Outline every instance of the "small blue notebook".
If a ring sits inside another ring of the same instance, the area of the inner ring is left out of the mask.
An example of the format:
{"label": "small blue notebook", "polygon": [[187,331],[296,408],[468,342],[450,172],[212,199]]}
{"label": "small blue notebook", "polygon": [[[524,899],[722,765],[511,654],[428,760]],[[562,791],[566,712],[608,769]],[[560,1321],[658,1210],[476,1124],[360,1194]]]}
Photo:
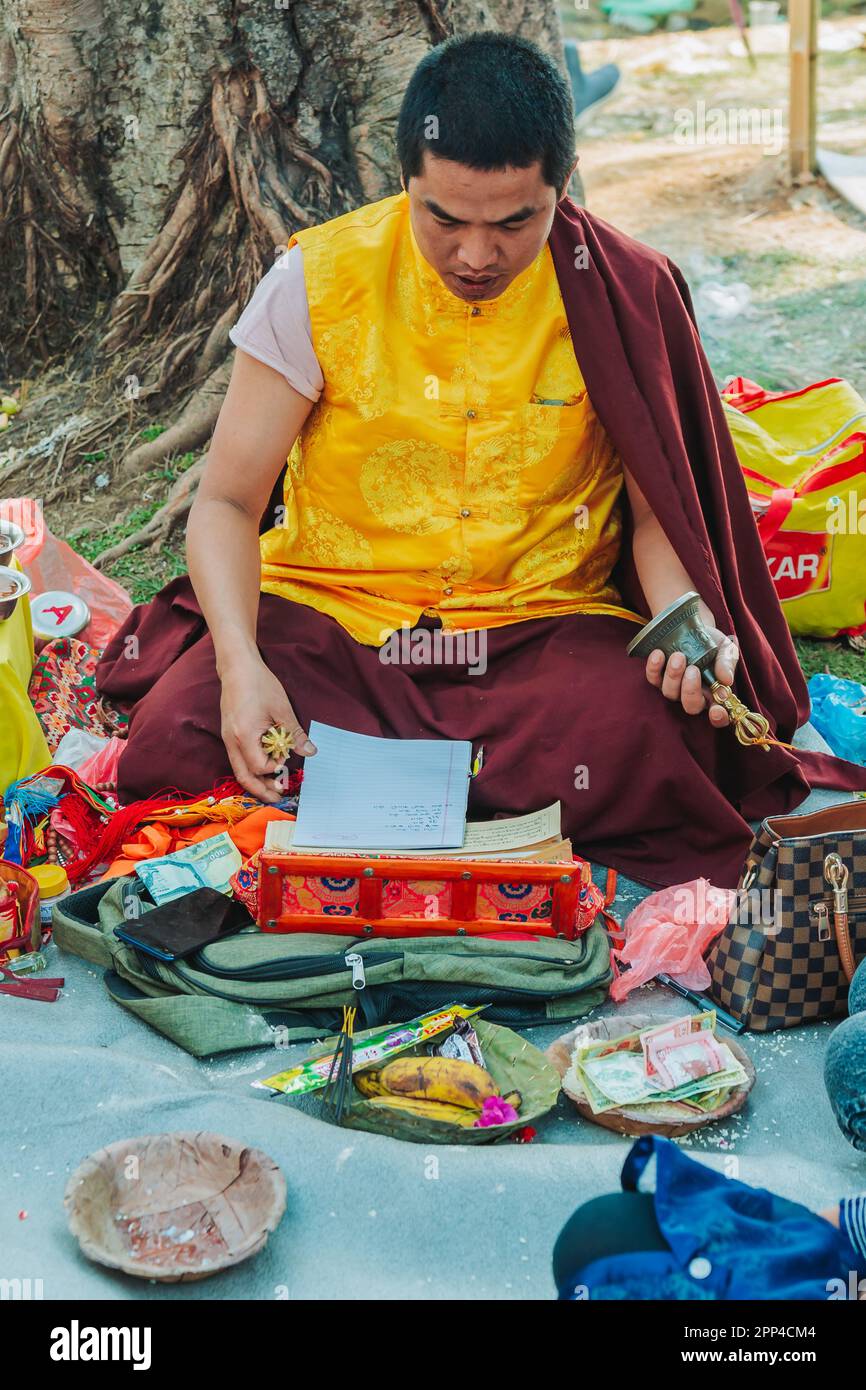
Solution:
{"label": "small blue notebook", "polygon": [[471,759],[471,742],[440,739],[404,740],[360,735],[312,720],[309,733],[318,753],[305,759],[293,848],[335,847],[361,850],[440,849],[459,848],[464,842]]}

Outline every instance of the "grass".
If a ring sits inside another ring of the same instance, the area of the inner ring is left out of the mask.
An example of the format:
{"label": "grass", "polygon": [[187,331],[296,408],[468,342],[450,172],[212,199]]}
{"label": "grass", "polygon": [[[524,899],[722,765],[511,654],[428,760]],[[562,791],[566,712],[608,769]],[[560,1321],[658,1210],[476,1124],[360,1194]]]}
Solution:
{"label": "grass", "polygon": [[[182,547],[163,543],[156,552],[149,548],[132,550],[105,568],[106,572],[128,590],[135,603],[147,602],[166,584],[186,571],[186,563]],[[118,543],[147,523],[162,504],[160,499],[131,512],[123,522],[114,526],[80,531],[70,539],[76,550],[85,558],[91,561],[104,550]]]}
{"label": "grass", "polygon": [[[164,503],[165,483],[171,484],[196,461],[197,454],[189,453],[167,461],[164,466],[143,476],[141,482],[142,490],[146,492],[149,484],[157,485],[159,496],[131,510],[120,521],[97,527],[81,527],[66,537],[81,555],[92,562],[104,550],[118,543],[147,524]],[[162,543],[157,551],[149,547],[130,551],[106,567],[106,573],[127,589],[135,603],[147,602],[166,584],[187,571],[182,538],[178,531],[178,539],[170,544]],[[157,427],[155,436],[162,432],[162,427]]]}
{"label": "grass", "polygon": [[814,674],[822,673],[828,670],[833,675],[866,685],[866,654],[856,651],[841,639],[828,641],[803,638],[795,638],[794,643],[801,667],[807,680]]}

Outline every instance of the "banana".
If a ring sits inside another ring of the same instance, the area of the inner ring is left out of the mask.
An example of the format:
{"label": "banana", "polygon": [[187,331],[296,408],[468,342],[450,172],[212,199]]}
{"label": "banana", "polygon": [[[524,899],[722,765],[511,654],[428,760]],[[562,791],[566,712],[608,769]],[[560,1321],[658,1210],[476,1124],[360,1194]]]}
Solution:
{"label": "banana", "polygon": [[481,1111],[485,1098],[499,1095],[499,1089],[488,1072],[473,1063],[451,1058],[435,1057],[395,1058],[383,1068],[379,1076],[380,1082],[385,1091],[391,1094],[462,1107],[477,1113]]}
{"label": "banana", "polygon": [[385,1094],[385,1087],[381,1084],[379,1071],[371,1069],[357,1073],[353,1078],[356,1087],[365,1097],[373,1097]]}
{"label": "banana", "polygon": [[434,1120],[466,1127],[473,1125],[478,1113],[462,1106],[398,1095],[385,1095],[370,1098],[368,1103],[376,1107],[414,1115],[425,1120]]}
{"label": "banana", "polygon": [[522,1102],[522,1097],[520,1092],[515,1090],[506,1094],[503,1098],[504,1101],[512,1106],[515,1110],[519,1112]]}

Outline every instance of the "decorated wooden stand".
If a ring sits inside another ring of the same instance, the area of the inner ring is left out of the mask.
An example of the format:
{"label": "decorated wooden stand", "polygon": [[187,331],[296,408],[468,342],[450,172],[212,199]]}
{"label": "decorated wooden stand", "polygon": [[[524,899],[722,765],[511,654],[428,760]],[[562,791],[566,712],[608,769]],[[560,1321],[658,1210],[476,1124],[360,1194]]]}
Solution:
{"label": "decorated wooden stand", "polygon": [[[264,852],[261,856],[258,924],[263,932],[317,932],[358,936],[360,931],[371,935],[394,936],[482,935],[518,927],[538,935],[575,939],[587,927],[599,909],[601,893],[592,883],[590,863],[581,860],[541,863],[372,856]],[[357,883],[357,901],[351,915],[321,912],[285,910],[285,881],[332,879]],[[525,922],[517,916],[480,915],[479,898],[487,884],[507,889],[522,885],[550,885],[549,912]],[[428,900],[424,912],[417,915],[388,915],[382,902],[385,884],[396,881],[403,882]],[[581,900],[582,895],[598,895],[582,924]],[[440,899],[442,884],[451,885],[445,912]]]}

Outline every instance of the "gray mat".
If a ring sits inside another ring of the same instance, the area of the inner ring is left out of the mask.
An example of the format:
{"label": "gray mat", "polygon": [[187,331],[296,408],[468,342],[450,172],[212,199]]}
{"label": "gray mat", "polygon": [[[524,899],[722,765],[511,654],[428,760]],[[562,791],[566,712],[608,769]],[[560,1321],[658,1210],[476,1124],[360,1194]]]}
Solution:
{"label": "gray mat", "polygon": [[[211,1062],[197,1062],[107,999],[98,970],[49,947],[49,973],[66,975],[67,987],[56,1005],[0,997],[0,1154],[4,1199],[0,1206],[0,1278],[41,1280],[45,1299],[431,1298],[548,1299],[554,1296],[549,1259],[558,1230],[580,1201],[616,1189],[629,1141],[584,1122],[563,1097],[531,1144],[475,1148],[415,1145],[333,1128],[291,1105],[251,1089],[249,1081],[281,1067],[305,1049],[238,1054]],[[179,1129],[210,1129],[261,1147],[280,1164],[288,1183],[287,1215],[263,1252],[242,1266],[200,1283],[160,1286],[114,1274],[84,1259],[66,1226],[62,1198],[68,1174],[88,1152],[125,1137]],[[823,1055],[832,1026],[819,1024],[765,1037],[746,1034],[743,1040],[757,1067],[757,1083],[742,1115],[684,1140],[689,1151],[728,1174],[818,1208],[866,1186],[866,1159],[849,1147],[837,1130],[822,1084]],[[681,1001],[652,985],[633,994],[625,1007],[672,1017],[684,1011]],[[616,908],[620,921],[648,890],[621,878]],[[834,792],[814,792],[802,809],[846,798]],[[560,1029],[531,1029],[531,1040],[544,1048]],[[822,743],[807,727],[797,741],[816,748]]]}

